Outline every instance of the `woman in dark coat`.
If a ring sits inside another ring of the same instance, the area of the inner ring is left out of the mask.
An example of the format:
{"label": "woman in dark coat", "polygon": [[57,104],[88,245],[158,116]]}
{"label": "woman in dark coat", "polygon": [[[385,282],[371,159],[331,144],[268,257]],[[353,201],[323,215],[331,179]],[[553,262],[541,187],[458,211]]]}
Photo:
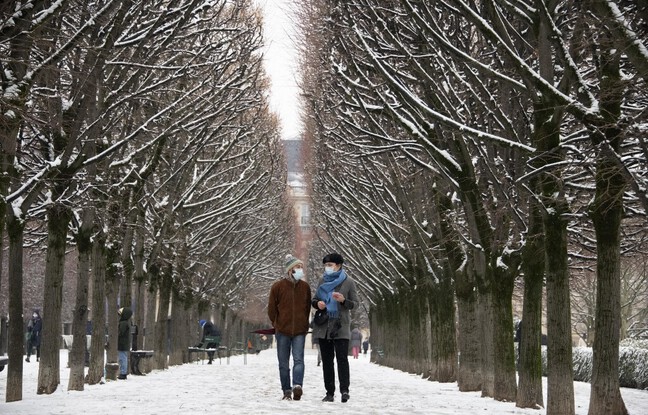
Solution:
{"label": "woman in dark coat", "polygon": [[347,402],[350,397],[349,390],[350,380],[348,356],[348,349],[351,335],[350,322],[350,311],[359,304],[354,283],[342,267],[344,258],[338,253],[331,253],[323,258],[325,272],[319,282],[312,304],[315,309],[325,311],[327,318],[320,322],[314,321],[312,336],[318,339],[322,360],[324,384],[326,392],[323,402],[333,402],[336,388],[335,381],[335,361],[337,365],[337,370],[342,402]]}
{"label": "woman in dark coat", "polygon": [[128,367],[128,357],[130,349],[131,329],[130,319],[132,315],[132,310],[126,306],[117,310],[120,317],[118,327],[118,341],[119,367],[120,373],[117,379],[127,379]]}
{"label": "woman in dark coat", "polygon": [[28,329],[27,338],[27,344],[26,357],[25,361],[30,363],[30,357],[32,353],[32,349],[36,347],[36,360],[38,363],[40,356],[40,347],[42,327],[42,320],[38,310],[34,310],[32,317],[28,322],[27,331]]}

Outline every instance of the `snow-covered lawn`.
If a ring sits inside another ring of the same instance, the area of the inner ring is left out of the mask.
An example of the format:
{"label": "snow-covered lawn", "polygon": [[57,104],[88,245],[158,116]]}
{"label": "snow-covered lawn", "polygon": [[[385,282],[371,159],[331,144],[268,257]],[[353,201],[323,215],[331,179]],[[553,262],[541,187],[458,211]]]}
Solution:
{"label": "snow-covered lawn", "polygon": [[[370,363],[368,357],[363,355],[356,361],[350,356],[351,376],[350,401],[342,404],[337,394],[335,403],[321,403],[324,392],[321,368],[316,366],[316,351],[307,347],[304,393],[301,401],[282,401],[275,349],[266,350],[257,355],[238,356],[210,365],[198,363],[173,367],[165,371],[155,371],[145,376],[129,375],[128,380],[108,382],[102,385],[87,386],[84,392],[67,392],[67,351],[61,351],[62,372],[60,388],[53,395],[36,395],[38,368],[34,361],[24,364],[23,401],[5,404],[6,370],[0,373],[0,415],[86,414],[129,414],[136,415],[159,414],[312,414],[338,412],[344,414],[524,414],[543,415],[545,410],[518,409],[513,404],[480,397],[480,393],[463,393],[458,391],[456,384],[443,384],[424,380],[419,377]],[[639,415],[648,414],[648,390],[623,389],[622,393],[630,413]],[[576,414],[587,414],[590,384],[575,382]]]}

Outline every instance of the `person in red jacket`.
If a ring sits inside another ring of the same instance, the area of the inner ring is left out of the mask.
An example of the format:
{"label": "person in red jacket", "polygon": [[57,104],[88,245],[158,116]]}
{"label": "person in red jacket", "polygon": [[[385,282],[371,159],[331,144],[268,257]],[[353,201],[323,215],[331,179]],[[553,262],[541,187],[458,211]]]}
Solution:
{"label": "person in red jacket", "polygon": [[[284,265],[284,276],[273,284],[270,291],[268,302],[268,316],[275,330],[280,379],[284,400],[300,400],[303,393],[302,389],[304,373],[304,355],[305,337],[309,330],[309,319],[311,304],[311,292],[309,284],[304,279],[303,262],[289,254]],[[292,379],[292,387],[290,372],[290,354],[293,358]]]}

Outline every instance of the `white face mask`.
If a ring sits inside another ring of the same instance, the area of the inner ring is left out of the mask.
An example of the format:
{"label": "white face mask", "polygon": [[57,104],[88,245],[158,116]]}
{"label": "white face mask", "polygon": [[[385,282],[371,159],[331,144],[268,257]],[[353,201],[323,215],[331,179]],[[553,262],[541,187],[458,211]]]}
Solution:
{"label": "white face mask", "polygon": [[336,272],[334,267],[325,267],[325,274],[327,274],[328,275],[333,273]]}
{"label": "white face mask", "polygon": [[304,273],[303,269],[299,268],[294,270],[293,275],[294,279],[298,281],[302,279],[304,275]]}
{"label": "white face mask", "polygon": [[39,315],[34,313],[33,316],[33,318],[37,318],[38,316]]}

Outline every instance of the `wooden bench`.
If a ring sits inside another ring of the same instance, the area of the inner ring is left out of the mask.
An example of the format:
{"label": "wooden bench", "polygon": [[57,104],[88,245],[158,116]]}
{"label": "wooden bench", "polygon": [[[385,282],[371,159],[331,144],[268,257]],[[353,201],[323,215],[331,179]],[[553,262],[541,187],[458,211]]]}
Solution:
{"label": "wooden bench", "polygon": [[[222,354],[227,352],[227,346],[220,346],[220,342],[220,336],[205,336],[204,340],[199,345],[192,347],[188,347],[189,360],[192,361],[192,353],[201,353],[201,362],[206,354],[213,352],[219,359],[220,363],[222,356]],[[206,347],[210,344],[215,344],[219,345],[215,347]]]}
{"label": "wooden bench", "polygon": [[4,369],[5,365],[9,364],[8,363],[8,356],[4,355],[6,356],[0,356],[0,372]]}
{"label": "wooden bench", "polygon": [[131,350],[130,353],[130,372],[135,375],[145,375],[141,371],[139,367],[139,363],[142,358],[147,359],[151,358],[153,356],[154,352],[150,350]]}

